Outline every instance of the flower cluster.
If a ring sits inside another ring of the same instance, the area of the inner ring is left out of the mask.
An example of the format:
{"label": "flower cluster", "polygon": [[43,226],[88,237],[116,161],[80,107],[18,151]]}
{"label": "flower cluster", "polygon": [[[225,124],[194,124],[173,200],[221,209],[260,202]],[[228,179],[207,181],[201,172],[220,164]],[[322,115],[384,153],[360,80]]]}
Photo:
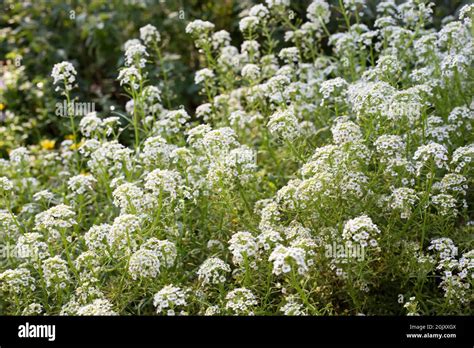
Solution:
{"label": "flower cluster", "polygon": [[252,308],[257,305],[257,301],[254,294],[249,290],[245,288],[240,288],[230,291],[226,296],[227,301],[226,305],[226,309],[229,309],[237,315],[253,315]]}
{"label": "flower cluster", "polygon": [[[306,9],[288,0],[269,0],[246,7],[247,2],[238,5],[242,10],[227,31],[199,18],[186,24],[185,31],[198,49],[192,52],[194,84],[189,85],[165,45],[174,39],[167,22],[159,29],[148,23],[124,44],[116,84],[98,84],[78,75],[80,59],[54,65],[51,83],[70,103],[77,79],[94,94],[99,109],[54,125],[44,119],[52,102],[46,92],[35,96],[37,80],[14,82],[20,72],[0,68],[0,99],[26,95],[37,113],[34,119],[23,122],[24,106],[0,104],[0,241],[5,247],[5,262],[0,263],[0,308],[7,315],[114,315],[118,314],[201,315],[305,315],[468,314],[472,312],[473,214],[474,135],[472,5],[461,8],[457,17],[435,18],[441,12],[427,1],[379,1],[374,7],[364,0],[310,1]],[[3,134],[19,133],[24,122],[38,130],[13,139]],[[386,294],[404,294],[408,300],[397,301]],[[124,93],[107,94],[108,87],[118,88]],[[68,126],[73,134],[60,139]],[[39,139],[47,129],[55,132]]]}
{"label": "flower cluster", "polygon": [[[186,300],[187,296],[186,291],[172,285],[167,285],[154,295],[153,300],[153,304],[156,308],[156,312],[160,314],[165,314],[169,316],[176,315],[176,311],[180,306],[184,307],[188,304]],[[178,314],[185,314],[183,311]]]}

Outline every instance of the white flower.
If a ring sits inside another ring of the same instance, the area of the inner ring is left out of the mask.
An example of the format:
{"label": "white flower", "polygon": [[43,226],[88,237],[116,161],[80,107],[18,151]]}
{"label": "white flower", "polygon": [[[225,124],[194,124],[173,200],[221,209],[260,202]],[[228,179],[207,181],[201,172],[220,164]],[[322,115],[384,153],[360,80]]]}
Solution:
{"label": "white flower", "polygon": [[79,127],[83,135],[87,137],[90,137],[90,135],[99,130],[102,125],[102,120],[98,117],[96,112],[91,112],[83,117],[79,123]]}
{"label": "white flower", "polygon": [[220,48],[225,47],[230,45],[231,39],[230,34],[225,30],[221,30],[216,32],[212,35],[212,44],[214,49],[217,50]]}
{"label": "white flower", "polygon": [[107,237],[111,230],[111,226],[108,224],[102,224],[98,225],[94,225],[85,233],[84,237],[85,243],[88,249],[92,251],[101,251],[106,250],[107,246]]}
{"label": "white flower", "polygon": [[211,81],[215,78],[215,74],[214,73],[211,69],[205,68],[196,72],[195,77],[195,83],[198,84],[205,82],[209,83]]}
{"label": "white flower", "polygon": [[249,289],[243,288],[237,288],[228,293],[226,296],[227,303],[226,304],[226,309],[229,309],[237,315],[253,315],[252,308],[257,305],[257,301],[255,296]]}
{"label": "white flower", "polygon": [[250,265],[251,259],[255,257],[258,251],[258,246],[255,236],[254,238],[250,232],[243,231],[245,232],[238,232],[232,235],[231,239],[229,241],[229,249],[233,256],[233,260],[234,264],[239,265],[244,264],[246,258]]}
{"label": "white flower", "polygon": [[183,188],[182,179],[180,173],[174,170],[166,170],[156,169],[146,175],[144,187],[149,190],[157,197],[163,194],[165,194],[173,200],[177,198],[179,191]]}
{"label": "white flower", "polygon": [[133,252],[136,248],[136,243],[135,236],[141,227],[141,220],[138,216],[131,214],[122,214],[115,218],[110,231],[107,235],[107,240],[108,244],[119,249],[128,252],[126,253]]}
{"label": "white flower", "polygon": [[243,18],[242,18],[239,23],[239,28],[241,32],[252,31],[256,30],[257,27],[259,23],[259,17],[253,16],[248,16]]}
{"label": "white flower", "polygon": [[118,77],[121,86],[125,84],[130,86],[132,89],[137,90],[141,87],[139,83],[142,77],[141,76],[137,68],[133,66],[129,67],[127,67],[120,70]]}
{"label": "white flower", "polygon": [[151,250],[145,249],[140,249],[133,254],[130,258],[129,265],[129,272],[134,280],[141,278],[155,278],[159,274],[160,270],[160,262],[157,253]]}
{"label": "white flower", "polygon": [[82,306],[78,308],[75,314],[79,316],[113,316],[117,314],[113,309],[112,303],[106,299],[99,298],[92,301],[92,303]]}
{"label": "white flower", "polygon": [[213,23],[207,21],[203,21],[198,19],[191,22],[187,25],[185,29],[186,33],[190,34],[196,37],[200,37],[204,36],[209,32],[213,30],[215,26]]}
{"label": "white flower", "polygon": [[289,48],[284,48],[280,50],[279,57],[281,59],[287,64],[296,63],[300,60],[300,55],[299,51],[297,47],[287,47]]}
{"label": "white flower", "polygon": [[253,64],[246,64],[242,69],[241,73],[243,77],[251,81],[259,80],[261,72],[259,67],[257,65]]}
{"label": "white flower", "polygon": [[42,269],[43,271],[43,277],[46,283],[46,288],[54,288],[55,290],[62,289],[69,283],[70,279],[67,262],[57,255],[53,257],[47,259],[43,261]]}
{"label": "white flower", "polygon": [[276,7],[288,7],[290,4],[290,0],[267,0],[265,1],[268,7],[268,8],[272,9]]}
{"label": "white flower", "polygon": [[469,145],[462,147],[457,148],[454,152],[452,157],[451,166],[455,166],[454,171],[458,173],[463,172],[463,170],[466,170],[469,164],[474,161],[474,144],[469,144]]}
{"label": "white flower", "polygon": [[177,257],[177,250],[175,244],[167,240],[159,240],[155,238],[149,238],[145,243],[141,245],[140,249],[145,250],[150,250],[154,252],[157,256],[159,260],[161,265],[169,268],[174,265]]}
{"label": "white flower", "polygon": [[359,142],[362,138],[362,133],[360,127],[355,123],[351,121],[346,121],[342,120],[344,121],[334,123],[336,124],[331,128],[331,130],[333,137],[334,143],[339,144],[344,144],[350,142]]}
{"label": "white flower", "polygon": [[255,5],[250,8],[249,13],[250,16],[259,17],[257,18],[263,19],[267,18],[269,15],[269,10],[262,4],[257,4],[259,5]]}
{"label": "white flower", "polygon": [[154,25],[148,24],[141,28],[140,29],[140,39],[147,45],[149,45],[153,43],[157,43],[161,41],[161,37],[160,34]]}
{"label": "white flower", "polygon": [[288,273],[292,270],[296,272],[301,275],[303,275],[309,271],[308,266],[306,260],[306,253],[304,249],[297,247],[286,247],[280,244],[272,251],[268,261],[273,262],[273,273],[277,275]]}
{"label": "white flower", "polygon": [[143,208],[143,198],[144,194],[143,190],[136,185],[132,183],[123,183],[116,188],[112,193],[113,201],[114,205],[120,208],[122,212],[131,212],[136,211]]}
{"label": "white flower", "polygon": [[291,316],[304,316],[308,315],[306,310],[304,306],[300,303],[299,303],[297,298],[293,295],[292,296],[288,296],[286,299],[286,304],[280,308],[280,311],[284,313],[284,315]]}
{"label": "white flower", "polygon": [[226,278],[226,273],[229,273],[231,270],[229,265],[220,259],[215,257],[211,257],[203,262],[199,269],[197,273],[199,279],[203,285],[210,284],[219,284],[224,282]]}
{"label": "white flower", "polygon": [[35,218],[35,229],[38,231],[49,233],[49,239],[56,239],[60,237],[60,230],[64,231],[72,227],[78,223],[75,220],[75,213],[70,206],[62,204],[53,207],[44,212],[37,214]]}
{"label": "white flower", "polygon": [[[129,67],[144,68],[146,63],[146,58],[148,55],[147,50],[146,52],[146,47],[139,43],[136,44],[128,46],[125,52],[125,65]],[[120,81],[120,77],[119,75],[119,79]]]}
{"label": "white flower", "polygon": [[389,204],[391,209],[400,211],[401,218],[405,219],[409,218],[416,202],[418,201],[418,197],[416,194],[415,190],[408,188],[402,187],[393,190],[389,198]]}
{"label": "white flower", "polygon": [[78,194],[81,195],[87,192],[92,192],[93,190],[93,185],[98,181],[91,175],[80,174],[70,178],[68,181],[68,187],[74,194]]}
{"label": "white flower", "polygon": [[420,174],[424,166],[430,163],[433,162],[438,169],[447,168],[447,159],[448,161],[447,153],[447,149],[443,145],[432,142],[426,145],[421,145],[416,151],[413,157],[414,160],[417,161],[416,165],[417,173]]}
{"label": "white flower", "polygon": [[13,190],[13,185],[12,183],[7,177],[3,176],[1,177],[0,178],[0,192],[8,192],[12,190]]}
{"label": "white flower", "polygon": [[23,260],[33,260],[35,261],[43,259],[48,256],[48,248],[47,244],[42,240],[44,235],[34,232],[32,233],[26,233],[20,236],[15,247],[15,254],[18,259]]}
{"label": "white flower", "polygon": [[346,244],[350,245],[354,242],[364,247],[369,243],[374,246],[378,246],[377,240],[379,237],[380,231],[378,227],[372,222],[371,218],[366,215],[363,215],[356,218],[347,221],[344,226],[342,236],[346,243]]}
{"label": "white flower", "polygon": [[31,275],[30,271],[25,268],[19,268],[15,269],[11,269],[7,270],[0,274],[0,288],[3,292],[8,293],[15,295],[15,294],[22,293],[28,291],[34,291],[36,287],[35,286],[35,279]]}
{"label": "white flower", "polygon": [[43,313],[43,309],[44,310],[42,305],[37,303],[32,303],[28,305],[27,305],[22,312],[21,316],[29,316],[40,315]]}
{"label": "white flower", "polygon": [[444,216],[451,215],[456,215],[457,213],[458,212],[456,208],[457,204],[457,200],[452,196],[448,194],[437,194],[439,195],[432,196],[431,199],[432,203],[437,209],[440,215]]}
{"label": "white flower", "polygon": [[329,22],[331,13],[330,10],[329,5],[326,1],[322,0],[315,0],[308,6],[307,11],[307,16],[309,20],[317,24],[320,20],[321,21],[325,24]]}
{"label": "white flower", "polygon": [[187,295],[185,291],[178,287],[171,285],[167,285],[154,295],[153,300],[153,304],[156,308],[156,313],[161,314],[174,315],[177,308],[187,306]]}
{"label": "white flower", "polygon": [[9,156],[10,158],[10,162],[15,164],[20,165],[28,164],[30,155],[30,153],[28,149],[24,147],[18,147],[10,152]]}
{"label": "white flower", "polygon": [[64,89],[63,93],[69,92],[73,87],[75,83],[76,79],[77,72],[72,64],[68,62],[64,61],[63,62],[55,64],[52,71],[51,75],[53,78],[53,85],[60,84],[62,85],[56,87],[56,91]]}
{"label": "white flower", "polygon": [[298,119],[296,117],[292,108],[282,110],[278,110],[271,115],[267,126],[270,132],[280,137],[285,140],[289,140],[290,141],[299,136],[300,132]]}

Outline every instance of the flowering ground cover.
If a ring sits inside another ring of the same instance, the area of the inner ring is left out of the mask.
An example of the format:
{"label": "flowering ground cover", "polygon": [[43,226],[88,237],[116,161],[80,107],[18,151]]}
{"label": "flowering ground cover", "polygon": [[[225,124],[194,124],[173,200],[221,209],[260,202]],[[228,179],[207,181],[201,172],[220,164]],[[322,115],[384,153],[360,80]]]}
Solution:
{"label": "flowering ground cover", "polygon": [[80,62],[64,60],[52,65],[47,81],[30,81],[25,90],[36,84],[35,94],[25,102],[37,103],[52,94],[42,107],[67,133],[50,136],[44,126],[38,143],[29,142],[9,101],[19,79],[28,79],[20,64],[3,65],[0,77],[0,143],[7,144],[0,159],[0,314],[14,315],[472,315],[473,285],[474,179],[473,27],[474,5],[467,5],[445,18],[437,18],[436,4],[420,0],[399,1],[389,0],[366,4],[366,0],[312,1],[300,14],[288,0],[269,0],[243,9],[233,28],[222,28],[207,20],[187,18],[183,33],[194,43],[200,66],[194,76],[197,105],[177,103],[174,79],[178,78],[168,63],[163,35],[152,23],[142,27],[123,46],[121,64],[114,75],[123,104],[93,103],[81,89]]}

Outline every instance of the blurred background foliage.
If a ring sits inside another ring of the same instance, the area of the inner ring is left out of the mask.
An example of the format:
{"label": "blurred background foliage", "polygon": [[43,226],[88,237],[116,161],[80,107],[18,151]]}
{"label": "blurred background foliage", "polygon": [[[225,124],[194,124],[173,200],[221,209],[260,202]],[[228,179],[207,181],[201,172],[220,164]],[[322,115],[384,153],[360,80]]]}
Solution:
{"label": "blurred background foliage", "polygon": [[[139,37],[139,28],[147,24],[155,25],[161,33],[163,49],[166,53],[166,64],[171,83],[170,89],[174,91],[173,105],[176,109],[182,104],[190,113],[201,102],[194,82],[194,71],[199,68],[199,56],[190,38],[185,32],[185,27],[188,22],[197,18],[213,22],[218,30],[224,29],[230,32],[236,46],[240,46],[242,39],[237,25],[244,11],[260,1],[244,0],[220,0],[216,1],[194,0],[90,0],[83,1],[45,0],[24,1],[18,0],[2,0],[0,11],[0,154],[6,155],[7,151],[23,143],[34,144],[45,138],[62,139],[67,132],[55,114],[55,104],[62,100],[54,90],[50,76],[53,65],[64,60],[72,62],[77,69],[79,87],[74,94],[80,102],[94,102],[97,112],[109,111],[112,106],[123,110],[126,100],[116,79],[119,69],[123,64],[123,45],[127,40]],[[435,25],[439,26],[443,17],[455,14],[458,9],[469,1],[451,0],[436,1]],[[306,9],[311,0],[292,1],[291,9],[295,12],[295,18],[305,18]],[[370,1],[365,20],[370,23],[374,15],[377,1]],[[338,16],[334,13],[329,28],[332,33],[340,30]],[[149,76],[152,82],[158,82],[157,71],[152,69]]]}

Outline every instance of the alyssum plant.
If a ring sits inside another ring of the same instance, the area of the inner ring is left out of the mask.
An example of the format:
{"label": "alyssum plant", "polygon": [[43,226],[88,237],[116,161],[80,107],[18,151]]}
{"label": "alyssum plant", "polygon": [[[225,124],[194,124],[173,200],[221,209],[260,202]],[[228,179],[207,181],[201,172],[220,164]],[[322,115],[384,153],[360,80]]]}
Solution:
{"label": "alyssum plant", "polygon": [[[10,151],[9,160],[0,160],[0,238],[7,251],[0,265],[1,314],[30,315],[112,315],[116,314],[211,315],[351,315],[398,314],[419,315],[472,314],[474,252],[472,248],[474,144],[472,5],[464,6],[457,19],[447,18],[439,32],[430,26],[433,4],[415,0],[397,5],[394,0],[381,1],[377,6],[378,17],[371,27],[361,22],[365,7],[363,0],[341,0],[338,7],[316,0],[309,5],[305,21],[290,18],[290,0],[270,0],[249,9],[238,25],[245,40],[240,47],[232,46],[228,31],[216,31],[213,23],[195,19],[185,28],[201,53],[204,66],[194,78],[206,100],[191,117],[185,109],[170,105],[165,70],[161,87],[148,84],[147,67],[162,61],[160,33],[150,24],[140,30],[140,38],[125,43],[124,64],[117,77],[129,99],[124,112],[100,115],[95,112],[69,120],[73,137],[54,149],[22,146]],[[62,62],[53,67],[54,84],[69,103],[74,97],[76,70],[70,62]],[[125,128],[133,130],[133,147],[122,145],[119,138]],[[342,31],[332,34],[326,25],[338,12]],[[284,30],[284,43],[277,39]]]}

